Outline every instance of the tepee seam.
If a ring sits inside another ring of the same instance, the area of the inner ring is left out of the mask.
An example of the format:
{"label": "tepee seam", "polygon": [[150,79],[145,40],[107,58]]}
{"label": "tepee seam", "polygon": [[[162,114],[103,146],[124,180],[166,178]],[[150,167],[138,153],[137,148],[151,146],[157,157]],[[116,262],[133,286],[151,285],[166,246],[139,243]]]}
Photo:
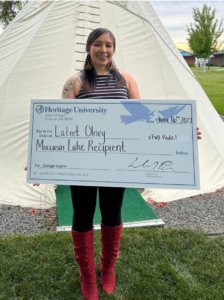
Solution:
{"label": "tepee seam", "polygon": [[130,10],[126,7],[125,7],[118,3],[113,2],[109,0],[106,0],[110,3],[118,6],[121,7],[137,17],[138,17],[150,24],[153,29],[160,38],[164,43],[167,47],[173,54],[176,58],[187,71],[198,83],[200,86],[200,84],[197,79],[185,66],[176,55],[168,45],[163,39],[151,23],[150,21],[149,21],[145,18],[140,15],[137,14]]}
{"label": "tepee seam", "polygon": [[160,72],[162,77],[164,87],[166,94],[167,99],[169,99],[168,93],[167,90],[165,83],[164,77],[161,65],[160,58],[158,51],[158,46],[159,46],[157,41],[155,37],[156,36],[154,36],[156,51],[157,55],[160,68]]}
{"label": "tepee seam", "polygon": [[[124,68],[126,72],[126,70],[125,55],[123,55],[123,47],[121,47],[121,53],[122,53]],[[120,28],[119,25],[117,18],[117,14],[115,13],[117,28],[117,30],[120,31],[119,28]],[[120,35],[118,35],[120,45],[122,45],[120,37]],[[109,0],[108,2],[110,2]]]}

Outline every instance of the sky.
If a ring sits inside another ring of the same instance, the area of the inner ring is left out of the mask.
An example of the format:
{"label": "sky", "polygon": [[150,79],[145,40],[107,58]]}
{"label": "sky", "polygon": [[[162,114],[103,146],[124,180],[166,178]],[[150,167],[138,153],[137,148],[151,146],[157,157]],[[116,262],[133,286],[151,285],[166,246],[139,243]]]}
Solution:
{"label": "sky", "polygon": [[[224,15],[224,5],[223,1],[151,1],[151,4],[171,37],[178,48],[185,50],[188,50],[186,37],[188,36],[186,29],[186,25],[188,25],[195,22],[192,15],[193,7],[198,7],[202,11],[203,4],[206,4],[212,8],[212,10],[216,9],[216,18],[221,19]],[[224,41],[224,32],[220,38]],[[224,49],[224,43],[223,46]]]}
{"label": "sky", "polygon": [[[188,50],[187,43],[187,39],[186,41],[187,35],[186,26],[194,22],[192,15],[193,7],[198,7],[201,11],[204,4],[211,6],[212,10],[216,8],[216,18],[221,19],[224,15],[224,5],[223,1],[192,1],[188,0],[182,1],[169,1],[150,1],[154,9],[173,40],[177,47],[181,49]],[[224,40],[224,32],[220,39]],[[0,27],[0,34],[2,30]]]}

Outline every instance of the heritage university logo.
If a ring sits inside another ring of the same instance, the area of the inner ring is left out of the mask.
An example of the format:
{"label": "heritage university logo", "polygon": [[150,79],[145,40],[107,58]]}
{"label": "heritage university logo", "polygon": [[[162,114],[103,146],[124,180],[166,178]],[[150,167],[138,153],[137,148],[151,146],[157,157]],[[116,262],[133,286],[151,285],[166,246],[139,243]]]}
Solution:
{"label": "heritage university logo", "polygon": [[39,114],[43,113],[44,111],[44,106],[40,105],[39,104],[36,108],[36,112]]}

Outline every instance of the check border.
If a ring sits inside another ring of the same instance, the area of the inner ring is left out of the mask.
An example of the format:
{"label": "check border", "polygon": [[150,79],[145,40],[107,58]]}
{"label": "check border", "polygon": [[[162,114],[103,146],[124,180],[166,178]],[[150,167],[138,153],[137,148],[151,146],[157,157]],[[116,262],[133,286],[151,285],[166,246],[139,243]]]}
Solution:
{"label": "check border", "polygon": [[[192,189],[200,189],[199,178],[196,174],[196,170],[199,167],[195,165],[198,164],[198,159],[195,158],[195,154],[198,150],[194,142],[194,135],[193,130],[194,122],[196,119],[196,113],[194,116],[193,104],[196,108],[195,100],[133,100],[127,100],[121,99],[116,101],[120,102],[115,102],[114,98],[112,101],[93,99],[93,101],[88,101],[88,99],[83,99],[84,101],[68,100],[63,100],[59,99],[53,100],[45,99],[47,100],[40,99],[31,100],[31,106],[30,108],[32,124],[32,129],[29,134],[31,141],[33,140],[34,122],[35,113],[34,112],[34,108],[35,104],[48,105],[57,104],[64,103],[62,104],[74,105],[74,101],[76,105],[80,104],[81,105],[96,104],[100,105],[104,104],[117,105],[121,105],[121,101],[130,104],[137,105],[132,101],[140,101],[147,104],[147,102],[151,104],[162,105],[167,105],[180,104],[190,105],[191,109],[192,121],[192,128],[191,126],[192,134],[192,150],[193,154],[194,174],[193,172],[194,184],[185,184],[171,183],[173,184],[166,183],[160,184],[162,183],[141,182],[115,181],[108,181],[86,180],[82,180],[74,179],[69,181],[68,179],[53,179],[33,178],[31,174],[32,174],[31,164],[33,151],[32,147],[32,143],[29,143],[28,168],[27,177],[27,182],[34,183],[38,181],[42,184],[42,183],[49,184],[53,184],[52,181],[56,182],[68,182],[68,185],[79,183],[91,182],[96,183],[124,184],[132,184],[137,187],[142,187],[142,185],[146,185],[145,188],[149,188],[146,186],[153,186],[152,188],[163,185],[162,189],[163,188],[170,188],[170,186],[185,186]],[[135,170],[128,170],[130,171],[149,172],[151,171]],[[127,155],[128,153],[115,153],[118,154],[123,154]],[[81,154],[87,154],[92,155],[86,152]],[[158,173],[160,171],[153,171]],[[169,126],[169,123],[165,124]],[[82,169],[79,170],[84,170],[84,168]],[[57,171],[64,170],[62,169]]]}

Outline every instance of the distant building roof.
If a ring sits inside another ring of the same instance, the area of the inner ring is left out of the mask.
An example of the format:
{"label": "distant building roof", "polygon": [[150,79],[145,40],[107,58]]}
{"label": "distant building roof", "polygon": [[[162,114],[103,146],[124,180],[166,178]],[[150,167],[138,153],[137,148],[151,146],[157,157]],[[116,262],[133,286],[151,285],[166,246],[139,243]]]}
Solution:
{"label": "distant building roof", "polygon": [[219,50],[218,52],[213,53],[213,55],[216,54],[224,54],[224,48],[223,50]]}
{"label": "distant building roof", "polygon": [[188,52],[184,50],[178,48],[178,49],[180,52],[182,56],[192,56],[192,53],[190,52]]}

